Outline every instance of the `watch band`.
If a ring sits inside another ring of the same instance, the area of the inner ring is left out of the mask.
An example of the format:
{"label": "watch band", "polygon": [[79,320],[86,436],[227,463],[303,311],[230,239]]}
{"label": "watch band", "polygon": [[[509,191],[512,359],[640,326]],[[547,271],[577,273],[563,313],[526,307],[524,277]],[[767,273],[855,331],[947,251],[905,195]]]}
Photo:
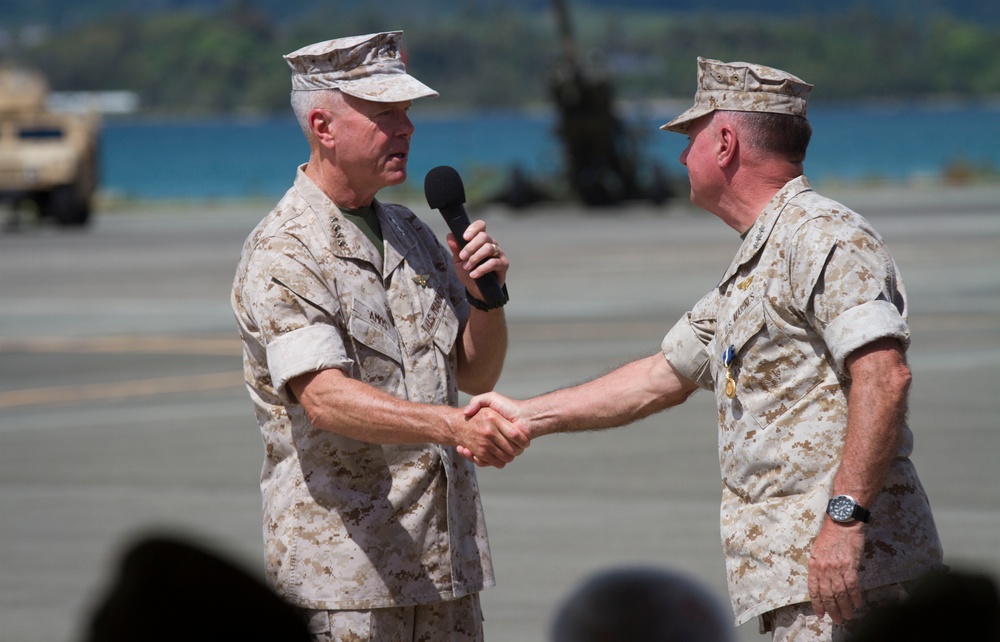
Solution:
{"label": "watch band", "polygon": [[863,507],[855,503],[854,509],[852,513],[852,518],[863,523],[869,523],[871,516],[870,511]]}
{"label": "watch band", "polygon": [[471,306],[483,311],[488,311],[503,307],[509,301],[509,297],[506,284],[504,284],[501,289],[504,298],[496,304],[491,305],[486,302],[476,298],[466,289],[466,296]]}

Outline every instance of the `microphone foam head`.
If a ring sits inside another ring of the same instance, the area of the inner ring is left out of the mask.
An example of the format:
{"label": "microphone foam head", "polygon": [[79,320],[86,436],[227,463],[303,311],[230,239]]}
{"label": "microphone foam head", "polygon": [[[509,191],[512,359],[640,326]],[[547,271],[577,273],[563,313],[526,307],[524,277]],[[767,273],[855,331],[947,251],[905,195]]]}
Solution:
{"label": "microphone foam head", "polygon": [[464,187],[461,177],[455,169],[449,166],[439,166],[430,170],[425,177],[424,189],[428,205],[433,209],[440,209],[446,207],[465,204],[465,196]]}

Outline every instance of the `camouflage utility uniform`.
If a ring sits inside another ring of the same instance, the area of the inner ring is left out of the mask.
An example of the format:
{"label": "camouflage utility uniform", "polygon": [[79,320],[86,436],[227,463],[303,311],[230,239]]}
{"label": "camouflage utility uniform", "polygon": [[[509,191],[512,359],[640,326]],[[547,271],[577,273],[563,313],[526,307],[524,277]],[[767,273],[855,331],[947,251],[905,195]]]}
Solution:
{"label": "camouflage utility uniform", "polygon": [[451,448],[430,444],[388,446],[366,443],[312,427],[302,406],[290,397],[286,383],[301,374],[333,368],[401,399],[430,404],[456,405],[456,339],[470,312],[464,289],[454,272],[451,255],[414,214],[402,206],[374,204],[385,241],[385,260],[355,225],[349,222],[300,168],[294,186],[248,238],[237,272],[232,301],[244,345],[245,376],[267,450],[261,478],[267,577],[281,595],[307,610],[350,610],[425,604],[472,594],[495,584],[474,467]]}
{"label": "camouflage utility uniform", "polygon": [[[809,601],[807,578],[811,545],[821,526],[846,437],[848,373],[844,361],[854,350],[886,336],[909,344],[905,293],[894,263],[877,232],[858,214],[813,192],[804,176],[790,181],[765,207],[719,285],[702,299],[662,340],[663,354],[682,374],[715,393],[719,417],[719,441],[722,484],[721,531],[731,594],[737,625],[780,606]],[[928,501],[909,457],[913,444],[912,432],[904,426],[898,449],[882,490],[870,507],[872,521],[864,529],[866,541],[859,576],[861,590],[909,580],[941,564],[942,552]],[[727,393],[727,378],[736,383],[732,398]],[[724,361],[732,346],[728,370]]]}

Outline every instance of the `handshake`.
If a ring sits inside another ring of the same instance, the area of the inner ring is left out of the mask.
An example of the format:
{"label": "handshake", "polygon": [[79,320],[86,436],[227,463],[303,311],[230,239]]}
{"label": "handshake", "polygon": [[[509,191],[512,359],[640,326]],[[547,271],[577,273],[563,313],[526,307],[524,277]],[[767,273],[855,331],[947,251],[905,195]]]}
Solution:
{"label": "handshake", "polygon": [[533,438],[557,432],[599,430],[625,425],[684,402],[697,388],[697,384],[680,373],[659,352],[629,363],[599,378],[569,388],[565,388],[523,401],[515,401],[494,392],[474,396],[463,411],[454,411],[461,425],[452,427],[451,439],[447,443],[455,445],[462,456],[480,466],[492,465],[501,468],[523,452]]}
{"label": "handshake", "polygon": [[530,444],[531,439],[538,434],[533,432],[524,411],[525,402],[518,402],[493,392],[475,396],[464,409],[458,420],[462,425],[453,431],[455,445],[459,454],[479,466],[491,466],[502,468],[523,452]]}

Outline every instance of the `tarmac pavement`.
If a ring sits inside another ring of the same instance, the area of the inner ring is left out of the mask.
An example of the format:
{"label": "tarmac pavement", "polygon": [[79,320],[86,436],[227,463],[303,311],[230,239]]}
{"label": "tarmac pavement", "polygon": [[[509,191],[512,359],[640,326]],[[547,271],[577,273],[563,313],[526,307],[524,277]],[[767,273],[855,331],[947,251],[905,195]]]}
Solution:
{"label": "tarmac pavement", "polygon": [[[6,642],[68,642],[81,639],[94,604],[102,598],[124,547],[146,532],[172,532],[204,542],[258,576],[262,557],[258,479],[262,457],[259,433],[242,383],[239,345],[227,298],[242,240],[271,205],[267,203],[126,204],[97,214],[93,227],[78,232],[32,225],[0,235],[0,638]],[[719,478],[713,403],[701,392],[682,406],[620,430],[542,438],[504,471],[482,470],[480,477],[498,586],[483,593],[487,640],[494,642],[542,642],[558,603],[590,573],[618,565],[654,565],[688,572],[726,600],[724,570],[718,535]],[[1000,187],[968,189],[919,187],[914,189],[826,190],[865,214],[886,237],[908,288],[913,337],[911,423],[916,439],[915,463],[930,497],[950,565],[1000,574],[1000,378]],[[520,398],[578,382],[657,350],[663,334],[722,274],[739,245],[738,236],[713,217],[682,204],[661,208],[640,205],[600,211],[553,205],[517,213],[501,208],[474,208],[510,256],[510,353],[498,391]],[[436,213],[415,202],[413,208],[444,236],[446,230]],[[752,622],[739,630],[740,640],[762,640]]]}

